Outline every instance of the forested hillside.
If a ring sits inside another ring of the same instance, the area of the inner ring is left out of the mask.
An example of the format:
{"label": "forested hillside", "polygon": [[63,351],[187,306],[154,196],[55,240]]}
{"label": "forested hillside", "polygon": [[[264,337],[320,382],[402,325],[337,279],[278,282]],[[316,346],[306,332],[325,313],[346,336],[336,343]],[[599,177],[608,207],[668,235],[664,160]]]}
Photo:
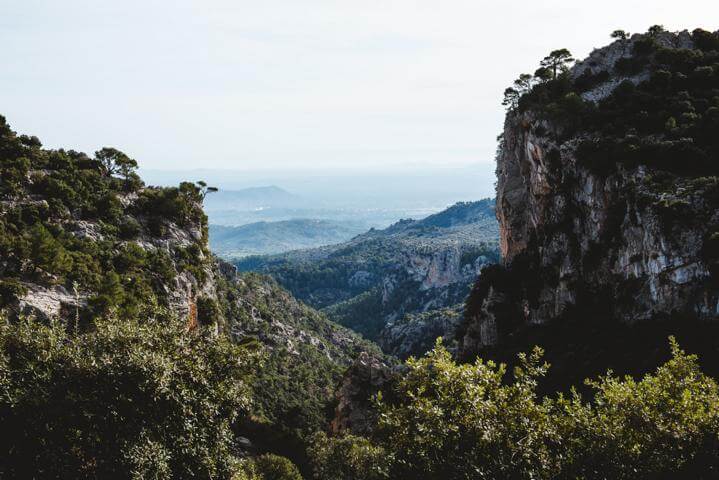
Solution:
{"label": "forested hillside", "polygon": [[[420,220],[403,220],[383,230],[372,230],[345,243],[314,249],[297,251],[275,256],[246,258],[236,263],[241,270],[252,270],[270,274],[298,298],[317,308],[321,308],[331,319],[360,333],[369,339],[378,341],[391,353],[404,357],[413,354],[422,354],[438,335],[452,336],[457,316],[441,317],[444,308],[462,305],[472,282],[482,267],[498,261],[498,233],[493,200],[483,201],[459,203],[443,211]],[[408,318],[404,316],[437,310],[434,323],[417,326],[418,317]],[[405,328],[410,323],[417,328]]]}
{"label": "forested hillside", "polygon": [[[38,475],[43,478],[94,478],[109,475],[158,475],[163,478],[216,478],[240,467],[252,468],[235,453],[283,453],[301,464],[306,463],[304,441],[330,421],[334,390],[345,369],[362,350],[379,355],[378,349],[298,302],[269,278],[254,274],[238,275],[234,267],[211,256],[207,243],[207,220],[201,202],[209,188],[203,182],[182,184],[177,188],[146,187],[135,172],[137,163],[118,150],[105,147],[92,157],[73,151],[43,149],[37,138],[15,134],[0,116],[0,315],[4,324],[0,335],[0,424],[3,431],[16,431],[16,436],[2,435],[0,477],[26,478]],[[167,386],[168,374],[175,379]]]}
{"label": "forested hillside", "polygon": [[314,219],[295,219],[275,222],[259,222],[236,226],[210,225],[209,229],[210,237],[210,247],[215,254],[229,261],[252,255],[265,255],[281,253],[292,250],[311,248],[340,243],[348,240],[356,235],[364,232],[367,228],[364,223],[348,221],[319,220]]}

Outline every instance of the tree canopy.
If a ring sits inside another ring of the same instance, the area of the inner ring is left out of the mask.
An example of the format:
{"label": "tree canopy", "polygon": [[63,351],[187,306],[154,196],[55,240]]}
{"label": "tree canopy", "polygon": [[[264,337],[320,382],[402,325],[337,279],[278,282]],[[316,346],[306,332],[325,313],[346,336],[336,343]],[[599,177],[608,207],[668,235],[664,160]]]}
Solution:
{"label": "tree canopy", "polygon": [[672,358],[650,375],[638,380],[607,375],[588,382],[596,394],[588,399],[573,391],[568,396],[540,397],[536,389],[550,366],[542,361],[542,350],[536,349],[529,355],[521,354],[519,363],[510,376],[505,366],[479,360],[472,364],[457,364],[441,344],[424,358],[407,362],[407,371],[390,395],[378,397],[379,423],[371,437],[342,436],[334,438],[319,435],[313,448],[317,478],[322,480],[419,478],[427,480],[456,480],[472,478],[553,479],[580,479],[713,478],[719,468],[719,385],[700,371],[696,357],[685,353],[671,340]]}

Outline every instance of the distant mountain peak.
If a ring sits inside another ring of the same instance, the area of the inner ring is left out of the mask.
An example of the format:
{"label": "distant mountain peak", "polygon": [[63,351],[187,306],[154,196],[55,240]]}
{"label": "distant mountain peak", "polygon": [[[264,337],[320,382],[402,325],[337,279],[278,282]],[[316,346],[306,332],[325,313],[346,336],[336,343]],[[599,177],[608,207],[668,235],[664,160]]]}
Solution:
{"label": "distant mountain peak", "polygon": [[450,228],[473,224],[494,217],[495,200],[488,198],[477,201],[466,201],[458,202],[443,210],[420,220],[408,219],[402,219],[380,232],[389,233],[395,233],[409,229],[433,227],[442,228]]}

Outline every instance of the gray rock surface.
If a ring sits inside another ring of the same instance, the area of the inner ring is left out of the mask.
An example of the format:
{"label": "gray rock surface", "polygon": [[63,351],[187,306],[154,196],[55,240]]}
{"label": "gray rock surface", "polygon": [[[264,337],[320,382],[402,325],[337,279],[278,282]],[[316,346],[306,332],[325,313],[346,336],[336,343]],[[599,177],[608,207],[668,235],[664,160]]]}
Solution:
{"label": "gray rock surface", "polygon": [[[678,179],[673,192],[658,192],[651,187],[651,172],[641,166],[629,169],[619,166],[617,171],[608,175],[596,174],[580,164],[576,157],[577,146],[586,133],[580,133],[558,144],[548,132],[556,132],[559,127],[529,111],[522,113],[509,112],[505,122],[502,145],[497,158],[497,216],[500,228],[500,247],[504,265],[512,268],[520,259],[532,263],[537,281],[533,294],[513,300],[525,326],[543,324],[559,317],[582,301],[581,297],[589,292],[605,292],[611,296],[610,306],[613,316],[628,323],[679,313],[710,319],[719,316],[719,292],[708,284],[709,273],[702,259],[701,251],[707,225],[719,221],[719,212],[709,210],[700,196],[693,194],[686,180]],[[497,306],[507,302],[502,292],[491,286],[483,295],[460,341],[464,352],[474,352],[501,341]],[[570,74],[575,77],[587,69],[597,72],[611,69],[611,65],[630,50],[618,41],[593,53],[574,67]],[[679,230],[668,230],[656,205],[679,202],[701,220]],[[613,76],[586,94],[585,98],[596,101],[609,94],[624,78]],[[659,43],[674,48],[686,47],[691,42],[688,32],[660,34]],[[636,83],[646,76],[641,73],[629,79]]]}
{"label": "gray rock surface", "polygon": [[359,435],[368,433],[373,427],[376,422],[376,414],[371,404],[372,397],[384,387],[388,386],[395,376],[392,368],[375,357],[363,352],[346,372],[336,394],[337,405],[334,417],[331,423],[331,431],[336,434],[346,432]]}

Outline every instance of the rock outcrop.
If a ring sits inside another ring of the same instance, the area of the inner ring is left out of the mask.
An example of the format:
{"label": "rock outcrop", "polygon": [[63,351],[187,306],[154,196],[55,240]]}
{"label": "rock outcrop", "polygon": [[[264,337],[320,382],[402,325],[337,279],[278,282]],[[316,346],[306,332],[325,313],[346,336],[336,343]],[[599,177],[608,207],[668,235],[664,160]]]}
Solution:
{"label": "rock outcrop", "polygon": [[[669,174],[670,187],[657,188],[659,169],[646,164],[616,164],[608,171],[599,171],[579,158],[583,142],[590,140],[598,141],[593,130],[572,129],[531,108],[508,112],[497,160],[497,213],[503,266],[491,269],[482,274],[470,298],[467,317],[459,339],[464,357],[471,357],[485,347],[493,346],[521,326],[541,325],[565,317],[601,314],[628,324],[676,315],[712,320],[719,316],[719,291],[704,256],[711,225],[719,225],[719,213],[712,199],[717,177]],[[651,77],[647,68],[622,76],[615,67],[619,59],[631,59],[635,44],[648,38],[637,34],[631,40],[619,41],[596,51],[569,72],[571,80],[604,74],[602,82],[581,94],[586,102],[601,102],[620,85],[639,84]],[[693,48],[689,32],[660,34],[654,39],[655,45],[671,50]]]}
{"label": "rock outcrop", "polygon": [[372,397],[381,390],[386,389],[395,376],[391,367],[377,358],[363,352],[347,370],[335,395],[337,402],[334,418],[331,423],[331,431],[335,434],[347,432],[359,435],[368,433],[376,423],[376,412],[372,405]]}
{"label": "rock outcrop", "polygon": [[[114,253],[130,245],[136,246],[148,253],[160,253],[168,259],[170,268],[174,274],[172,279],[158,286],[164,297],[167,309],[181,318],[188,318],[188,323],[195,323],[198,297],[217,300],[213,271],[213,260],[208,254],[206,248],[206,239],[202,233],[203,225],[199,224],[181,227],[170,221],[165,221],[161,235],[148,234],[150,224],[156,220],[132,214],[137,197],[123,200],[123,204],[125,216],[144,228],[136,238],[121,241],[114,239]],[[81,314],[88,306],[88,299],[97,293],[93,290],[68,288],[67,286],[54,284],[54,279],[48,276],[47,281],[24,279],[20,282],[25,292],[6,308],[11,316],[21,315],[31,315],[46,319],[54,318],[67,319]],[[63,228],[79,239],[86,242],[100,242],[106,240],[102,233],[103,225],[97,221],[79,220],[71,217],[56,223],[59,228]],[[184,267],[180,252],[192,247],[196,247],[193,262],[201,266],[196,271],[190,271]],[[31,205],[32,201],[14,203],[13,208]]]}
{"label": "rock outcrop", "polygon": [[[445,308],[439,308],[422,313],[408,314],[398,320],[388,324],[382,331],[379,336],[378,342],[383,351],[404,360],[411,356],[419,357],[434,347],[435,341],[439,336],[451,342],[462,319],[463,311],[463,306],[459,304],[454,306]],[[445,343],[445,346],[454,349],[454,345]]]}

